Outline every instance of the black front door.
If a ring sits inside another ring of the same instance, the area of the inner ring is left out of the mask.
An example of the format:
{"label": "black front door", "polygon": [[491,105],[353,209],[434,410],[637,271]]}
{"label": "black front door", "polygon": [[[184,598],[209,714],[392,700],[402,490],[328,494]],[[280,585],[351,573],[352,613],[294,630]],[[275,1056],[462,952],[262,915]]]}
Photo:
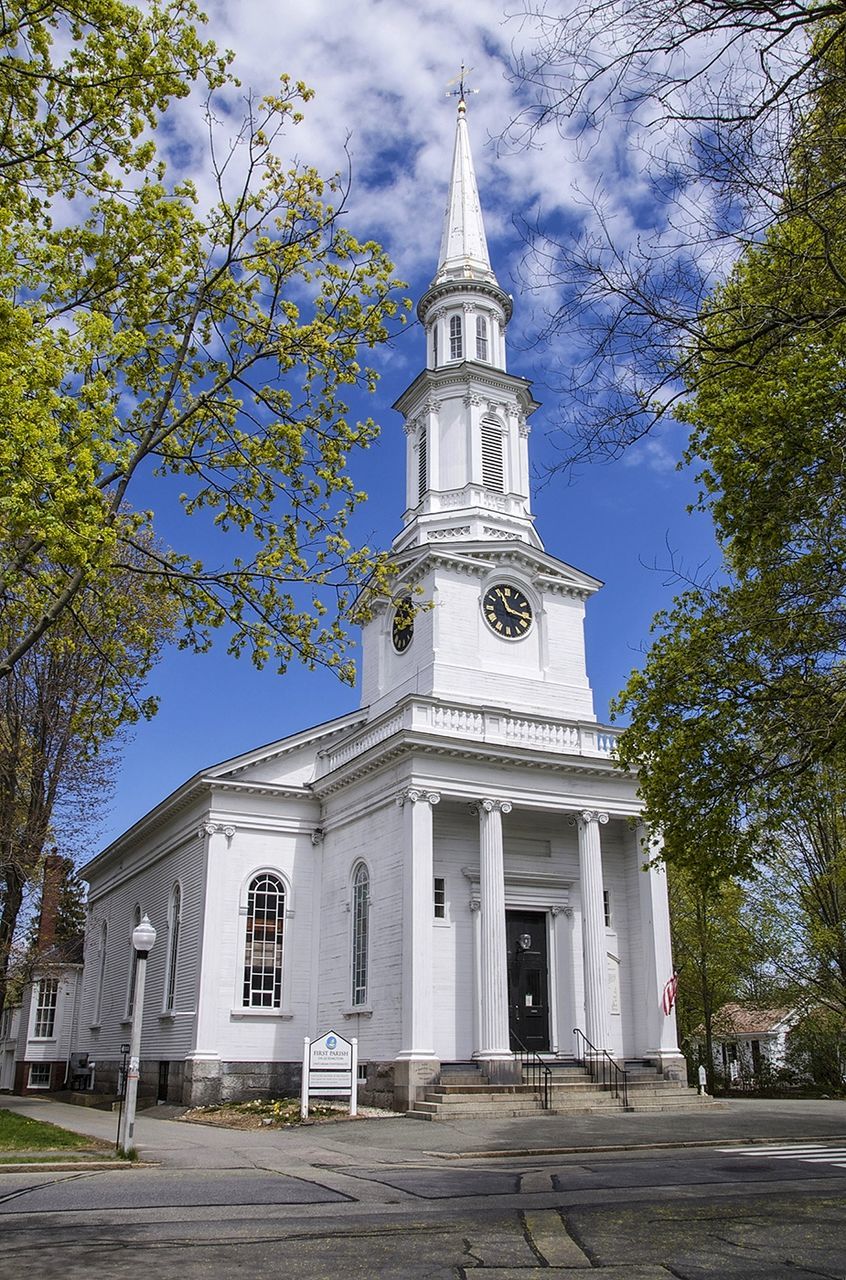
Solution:
{"label": "black front door", "polygon": [[523,1047],[537,1051],[547,1051],[549,1047],[549,1016],[547,940],[547,921],[545,913],[526,911],[506,911],[506,918],[511,1046],[515,1051]]}

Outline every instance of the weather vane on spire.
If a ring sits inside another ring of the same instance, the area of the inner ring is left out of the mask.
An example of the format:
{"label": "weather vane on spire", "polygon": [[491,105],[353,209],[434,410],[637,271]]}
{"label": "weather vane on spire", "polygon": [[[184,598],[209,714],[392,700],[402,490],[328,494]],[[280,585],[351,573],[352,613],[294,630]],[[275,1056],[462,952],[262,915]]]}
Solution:
{"label": "weather vane on spire", "polygon": [[450,86],[458,84],[458,88],[448,88],[445,96],[455,96],[459,98],[458,108],[460,113],[465,110],[465,99],[468,94],[475,94],[480,91],[477,89],[468,89],[465,84],[465,79],[474,68],[466,68],[464,63],[462,62],[459,76],[448,82]]}

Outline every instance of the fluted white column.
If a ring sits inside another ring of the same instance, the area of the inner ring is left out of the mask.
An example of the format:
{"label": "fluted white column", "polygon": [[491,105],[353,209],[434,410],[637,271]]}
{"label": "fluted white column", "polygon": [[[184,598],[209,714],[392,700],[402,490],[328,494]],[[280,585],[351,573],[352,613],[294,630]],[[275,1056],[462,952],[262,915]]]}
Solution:
{"label": "fluted white column", "polygon": [[403,937],[402,1010],[402,1046],[397,1058],[430,1060],[434,1057],[433,990],[433,808],[441,796],[435,791],[409,788],[397,800],[404,814]]}
{"label": "fluted white column", "polygon": [[479,1041],[477,1056],[484,1059],[511,1058],[508,1006],[507,954],[505,920],[505,894],[502,826],[502,814],[510,812],[512,805],[507,801],[484,799],[478,805],[480,824],[480,905],[481,911],[479,973],[480,998]]}
{"label": "fluted white column", "polygon": [[648,832],[643,824],[639,822],[634,835],[634,853],[639,863],[638,882],[642,950],[642,965],[641,976],[646,1007],[644,1024],[646,1040],[637,1047],[637,1055],[659,1062],[665,1072],[685,1079],[684,1060],[679,1050],[674,1007],[667,1011],[663,1003],[664,990],[674,971],[671,942],[666,867],[659,861],[663,845],[660,835]]}
{"label": "fluted white column", "polygon": [[608,822],[608,813],[586,810],[577,814],[580,877],[581,888],[585,1002],[585,1035],[598,1050],[610,1049],[607,985],[607,958],[600,835],[600,825]]}

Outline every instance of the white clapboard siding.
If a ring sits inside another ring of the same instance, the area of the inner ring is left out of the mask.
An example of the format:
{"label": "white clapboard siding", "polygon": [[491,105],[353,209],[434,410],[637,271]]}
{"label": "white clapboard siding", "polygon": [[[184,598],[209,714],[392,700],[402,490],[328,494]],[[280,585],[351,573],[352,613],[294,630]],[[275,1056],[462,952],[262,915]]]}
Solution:
{"label": "white clapboard siding", "polygon": [[[204,885],[203,843],[195,834],[148,865],[144,865],[104,893],[99,893],[96,880],[91,883],[89,920],[86,941],[86,980],[80,1016],[80,1045],[94,1057],[105,1061],[119,1057],[119,1045],[130,1037],[126,1013],[130,966],[132,958],[131,935],[136,904],[148,915],[158,934],[148,961],[142,1035],[144,1057],[176,1060],[185,1056],[192,1047],[197,999],[200,931]],[[181,886],[182,906],[175,1005],[172,1017],[163,1015],[165,971],[169,945],[168,917],[173,886],[178,880]],[[98,1029],[92,1028],[99,972],[98,958],[103,920],[108,926],[108,947]]]}

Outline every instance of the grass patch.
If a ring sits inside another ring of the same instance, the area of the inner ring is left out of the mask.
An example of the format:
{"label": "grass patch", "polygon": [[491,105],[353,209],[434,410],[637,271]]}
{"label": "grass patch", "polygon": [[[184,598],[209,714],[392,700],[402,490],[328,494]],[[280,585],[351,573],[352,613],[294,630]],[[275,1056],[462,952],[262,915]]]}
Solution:
{"label": "grass patch", "polygon": [[0,1152],[37,1152],[92,1151],[101,1152],[108,1149],[107,1145],[87,1136],[74,1133],[47,1122],[35,1120],[5,1109],[0,1109]]}

